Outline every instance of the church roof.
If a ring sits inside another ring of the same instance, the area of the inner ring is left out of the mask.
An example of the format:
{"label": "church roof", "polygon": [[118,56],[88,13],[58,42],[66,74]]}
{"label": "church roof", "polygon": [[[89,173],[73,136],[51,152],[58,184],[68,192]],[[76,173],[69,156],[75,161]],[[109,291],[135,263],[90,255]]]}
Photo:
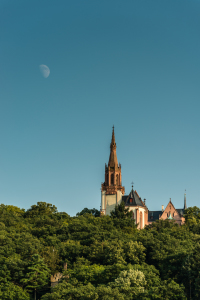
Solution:
{"label": "church roof", "polygon": [[159,220],[159,218],[162,214],[164,212],[160,211],[148,211],[148,221],[151,222],[158,220]]}
{"label": "church roof", "polygon": [[[160,217],[163,213],[163,211],[148,211],[148,221],[151,222],[158,220],[159,220]],[[176,209],[176,210],[181,217],[184,213],[184,209]]]}
{"label": "church roof", "polygon": [[122,196],[122,201],[124,201],[126,206],[140,206],[144,207],[144,205],[141,198],[139,196],[137,192],[133,190],[133,187],[129,195],[126,195]]}
{"label": "church roof", "polygon": [[184,209],[176,209],[176,210],[179,214],[180,216],[184,214]]}

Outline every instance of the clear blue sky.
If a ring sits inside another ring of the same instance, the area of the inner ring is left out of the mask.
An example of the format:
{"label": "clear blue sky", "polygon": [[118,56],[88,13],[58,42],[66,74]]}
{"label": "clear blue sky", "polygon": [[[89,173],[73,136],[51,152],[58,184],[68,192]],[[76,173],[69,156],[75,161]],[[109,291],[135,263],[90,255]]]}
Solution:
{"label": "clear blue sky", "polygon": [[[170,0],[82,1],[66,1],[38,0],[30,1],[2,0],[0,4],[0,202],[17,206],[27,209],[38,201],[44,201],[56,205],[59,210],[74,215],[85,207],[100,209],[100,188],[104,178],[104,169],[109,157],[109,148],[113,123],[115,127],[118,160],[122,166],[122,182],[125,187],[126,194],[130,192],[132,180],[140,196],[147,199],[147,205],[150,210],[160,210],[162,204],[166,206],[170,197],[176,208],[183,208],[184,190],[187,189],[187,206],[200,206],[200,28],[200,1]],[[50,77],[44,78],[38,68],[42,63],[50,68]]]}

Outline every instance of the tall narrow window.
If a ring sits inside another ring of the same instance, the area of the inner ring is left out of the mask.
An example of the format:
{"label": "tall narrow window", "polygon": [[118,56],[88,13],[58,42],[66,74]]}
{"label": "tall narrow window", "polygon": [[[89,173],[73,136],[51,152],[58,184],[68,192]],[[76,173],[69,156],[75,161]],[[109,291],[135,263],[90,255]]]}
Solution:
{"label": "tall narrow window", "polygon": [[114,174],[111,174],[111,185],[114,185]]}
{"label": "tall narrow window", "polygon": [[143,227],[142,213],[141,211],[140,213],[140,229],[144,228]]}
{"label": "tall narrow window", "polygon": [[116,176],[116,185],[119,185],[118,180],[118,173]]}

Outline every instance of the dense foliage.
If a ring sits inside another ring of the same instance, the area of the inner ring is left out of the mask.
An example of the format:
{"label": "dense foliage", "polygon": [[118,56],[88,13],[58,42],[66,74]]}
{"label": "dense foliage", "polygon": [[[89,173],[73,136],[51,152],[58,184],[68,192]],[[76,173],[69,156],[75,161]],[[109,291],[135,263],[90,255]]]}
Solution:
{"label": "dense foliage", "polygon": [[[142,230],[138,230],[131,214],[122,206],[117,207],[110,217],[106,216],[99,217],[99,212],[95,209],[91,210],[85,209],[75,217],[71,217],[66,213],[59,213],[56,207],[48,203],[40,202],[26,211],[17,207],[12,206],[0,205],[0,299],[9,300],[29,300],[35,298],[44,300],[77,299],[121,299],[200,299],[200,209],[196,207],[188,208],[185,213],[186,224],[180,227],[172,221],[156,221]],[[62,279],[56,287],[50,288],[50,276],[58,272],[64,273]],[[67,262],[67,270],[63,269],[63,264]]]}

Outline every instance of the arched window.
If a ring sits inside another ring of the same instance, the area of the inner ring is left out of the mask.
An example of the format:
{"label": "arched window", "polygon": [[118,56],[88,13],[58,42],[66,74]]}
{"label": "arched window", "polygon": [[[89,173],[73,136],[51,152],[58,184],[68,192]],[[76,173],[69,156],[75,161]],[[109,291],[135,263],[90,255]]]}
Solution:
{"label": "arched window", "polygon": [[114,174],[111,174],[111,185],[114,185]]}
{"label": "arched window", "polygon": [[118,173],[116,176],[116,185],[120,184],[118,182]]}
{"label": "arched window", "polygon": [[142,213],[141,211],[140,213],[140,229],[144,228],[143,227]]}

